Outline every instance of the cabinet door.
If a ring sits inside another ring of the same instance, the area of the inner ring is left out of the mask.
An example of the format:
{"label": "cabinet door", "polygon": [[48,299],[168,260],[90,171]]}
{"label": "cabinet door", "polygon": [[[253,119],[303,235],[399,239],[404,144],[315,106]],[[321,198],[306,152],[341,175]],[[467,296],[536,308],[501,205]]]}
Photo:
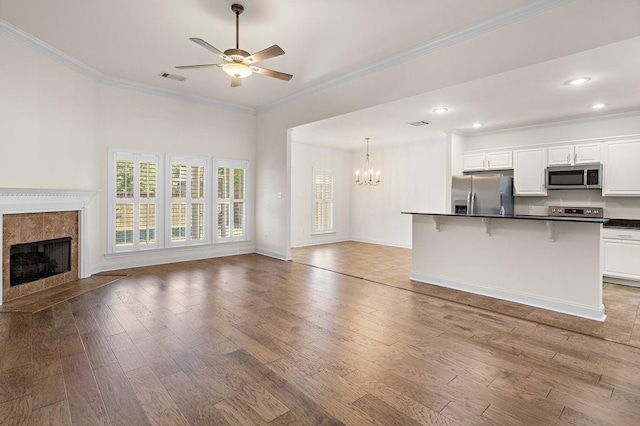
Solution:
{"label": "cabinet door", "polygon": [[499,152],[492,152],[487,154],[487,169],[492,170],[508,169],[513,168],[513,159],[512,151],[501,151]]}
{"label": "cabinet door", "polygon": [[604,187],[603,194],[606,196],[640,196],[640,167],[638,167],[638,159],[640,159],[640,140],[609,142],[605,144],[604,151]]}
{"label": "cabinet door", "polygon": [[640,258],[640,243],[629,241],[603,239],[604,253],[604,275],[620,278],[634,280],[640,280],[640,263],[636,260]]}
{"label": "cabinet door", "polygon": [[569,165],[573,163],[574,153],[574,146],[572,145],[570,146],[562,146],[552,147],[548,148],[548,165]]}
{"label": "cabinet door", "polygon": [[574,161],[575,164],[597,163],[601,161],[600,149],[602,144],[596,143],[594,144],[584,144],[575,146]]}
{"label": "cabinet door", "polygon": [[466,171],[481,170],[485,170],[486,160],[484,152],[479,154],[463,154],[463,170]]}
{"label": "cabinet door", "polygon": [[547,195],[545,183],[545,171],[547,163],[547,152],[546,148],[539,148],[535,149],[519,150],[514,151],[514,195],[537,196],[543,196]]}

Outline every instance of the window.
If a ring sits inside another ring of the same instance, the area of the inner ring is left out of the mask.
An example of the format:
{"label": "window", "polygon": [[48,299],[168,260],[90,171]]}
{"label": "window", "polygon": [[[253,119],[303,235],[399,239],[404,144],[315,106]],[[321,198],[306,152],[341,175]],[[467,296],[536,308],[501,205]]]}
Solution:
{"label": "window", "polygon": [[314,168],[313,173],[314,206],[313,207],[314,214],[313,221],[313,233],[334,232],[334,214],[333,191],[334,176],[331,170]]}
{"label": "window", "polygon": [[246,224],[245,220],[246,208],[246,173],[247,163],[242,161],[236,161],[224,160],[216,162],[217,176],[217,240],[222,241],[242,240],[246,239]]}
{"label": "window", "polygon": [[243,241],[248,238],[246,220],[247,201],[246,197],[247,162],[235,160],[216,160],[209,158],[121,152],[112,152],[110,156],[109,173],[109,253],[130,252],[148,249],[177,247],[211,243]]}
{"label": "window", "polygon": [[112,181],[110,209],[114,219],[111,223],[114,229],[111,243],[114,251],[133,250],[157,247],[157,216],[158,182],[157,178],[159,159],[157,155],[151,155],[120,153],[114,153],[113,171],[114,177]]}
{"label": "window", "polygon": [[205,210],[206,200],[205,182],[206,160],[199,158],[186,158],[172,157],[170,164],[171,175],[170,179],[171,195],[171,202],[170,215],[171,229],[170,240],[172,245],[202,243],[206,242]]}

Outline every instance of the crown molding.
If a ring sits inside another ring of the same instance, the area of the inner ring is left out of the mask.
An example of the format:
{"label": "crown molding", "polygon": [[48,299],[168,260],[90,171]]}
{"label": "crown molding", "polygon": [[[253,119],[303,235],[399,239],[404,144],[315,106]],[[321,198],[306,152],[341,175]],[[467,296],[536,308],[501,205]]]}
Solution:
{"label": "crown molding", "polygon": [[466,132],[458,132],[459,135],[472,139],[476,137],[481,137],[499,134],[532,130],[543,129],[547,128],[594,122],[633,117],[640,117],[640,111],[629,111],[631,112],[616,113],[591,117],[587,117],[577,118],[531,125],[519,126],[512,127],[489,131],[468,133]]}
{"label": "crown molding", "polygon": [[398,54],[338,77],[326,81],[305,89],[266,105],[256,108],[258,115],[318,93],[357,79],[436,52],[483,35],[495,30],[571,3],[576,0],[530,0],[522,6],[507,11],[503,13],[476,23],[468,27],[450,32],[428,42],[403,51]]}
{"label": "crown molding", "polygon": [[1,19],[0,20],[0,32],[42,54],[98,83],[139,92],[252,115],[258,115],[357,79],[444,49],[483,35],[495,30],[571,3],[576,0],[529,0],[525,4],[474,24],[468,27],[450,32],[428,42],[403,51],[398,54],[335,78],[330,79],[260,107],[252,108],[181,93],[107,76]]}
{"label": "crown molding", "polygon": [[0,34],[3,34],[44,55],[64,66],[100,84],[173,99],[226,110],[252,115],[256,115],[256,110],[253,108],[246,107],[173,91],[117,78],[108,76],[73,58],[61,51],[14,26],[5,21],[0,18]]}

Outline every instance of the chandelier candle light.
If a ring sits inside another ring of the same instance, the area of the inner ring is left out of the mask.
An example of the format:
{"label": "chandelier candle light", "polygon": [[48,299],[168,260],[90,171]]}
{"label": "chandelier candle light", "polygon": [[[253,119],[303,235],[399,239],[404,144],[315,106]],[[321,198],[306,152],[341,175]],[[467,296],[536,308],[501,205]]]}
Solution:
{"label": "chandelier candle light", "polygon": [[366,185],[375,186],[380,183],[380,176],[381,172],[379,170],[375,172],[375,179],[374,176],[374,168],[369,158],[369,139],[367,136],[366,141],[367,145],[366,156],[365,160],[360,170],[356,170],[356,183],[359,185]]}

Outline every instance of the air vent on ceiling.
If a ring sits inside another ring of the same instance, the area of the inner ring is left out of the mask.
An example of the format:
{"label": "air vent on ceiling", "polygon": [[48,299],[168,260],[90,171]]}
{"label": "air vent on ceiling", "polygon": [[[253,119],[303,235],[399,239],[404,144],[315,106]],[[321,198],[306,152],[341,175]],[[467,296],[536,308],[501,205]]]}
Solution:
{"label": "air vent on ceiling", "polygon": [[431,124],[431,123],[425,120],[420,120],[422,121],[411,122],[407,124],[409,124],[412,126],[417,127]]}
{"label": "air vent on ceiling", "polygon": [[163,72],[159,74],[161,77],[171,79],[182,82],[186,80],[186,77],[179,75]]}

